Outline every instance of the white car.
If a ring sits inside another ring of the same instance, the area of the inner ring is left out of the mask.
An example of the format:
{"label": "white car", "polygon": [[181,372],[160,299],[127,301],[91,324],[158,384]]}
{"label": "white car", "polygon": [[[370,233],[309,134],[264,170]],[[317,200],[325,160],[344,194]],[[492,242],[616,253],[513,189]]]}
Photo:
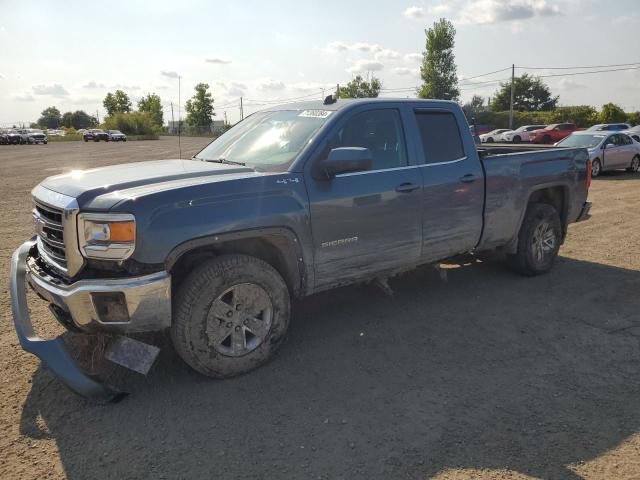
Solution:
{"label": "white car", "polygon": [[501,137],[503,142],[519,143],[526,142],[530,142],[530,132],[535,130],[542,129],[546,127],[546,125],[526,125],[518,128],[512,131],[504,132]]}
{"label": "white car", "polygon": [[640,125],[638,125],[626,130],[620,132],[628,135],[632,137],[635,141],[640,142]]}
{"label": "white car", "polygon": [[596,131],[582,131],[573,133],[555,145],[559,147],[580,147],[587,148],[592,167],[592,177],[597,177],[602,171],[620,169],[625,168],[627,171],[635,173],[640,170],[640,144],[628,135],[620,132]]}
{"label": "white car", "polygon": [[497,129],[490,132],[483,134],[479,136],[481,143],[491,143],[498,142],[502,141],[502,135],[503,133],[511,131],[510,129]]}

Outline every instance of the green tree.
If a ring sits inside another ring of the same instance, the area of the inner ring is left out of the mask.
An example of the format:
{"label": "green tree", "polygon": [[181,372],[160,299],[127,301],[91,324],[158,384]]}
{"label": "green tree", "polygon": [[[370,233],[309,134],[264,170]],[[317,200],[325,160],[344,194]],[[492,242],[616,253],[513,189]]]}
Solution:
{"label": "green tree", "polygon": [[486,110],[484,103],[484,98],[478,95],[473,95],[470,101],[464,104],[462,108],[468,120],[470,120],[475,117],[482,112]]}
{"label": "green tree", "polygon": [[637,112],[628,113],[627,116],[627,121],[630,125],[634,126],[636,125],[640,125],[640,111],[635,111]]}
{"label": "green tree", "polygon": [[126,134],[139,135],[157,135],[160,131],[160,126],[156,124],[151,113],[147,112],[137,112],[120,112],[106,118],[103,125],[105,129],[119,130]]}
{"label": "green tree", "polygon": [[61,122],[61,113],[57,108],[52,106],[46,109],[41,112],[41,116],[37,123],[44,128],[56,129],[60,126]]}
{"label": "green tree", "polygon": [[354,79],[347,83],[346,87],[341,87],[339,93],[339,98],[373,98],[378,97],[382,85],[380,80],[374,76],[371,76],[370,80],[365,80],[358,74]]}
{"label": "green tree", "polygon": [[586,127],[598,122],[598,114],[594,107],[586,105],[579,105],[577,106],[568,106],[556,108],[553,113],[553,123],[568,122],[574,123],[580,127]]}
{"label": "green tree", "polygon": [[158,95],[149,93],[146,97],[142,97],[138,102],[138,110],[141,112],[145,112],[150,113],[154,121],[158,126],[162,126],[164,124],[163,115],[163,110],[161,100]]}
{"label": "green tree", "polygon": [[97,119],[93,116],[91,116],[82,110],[78,110],[74,112],[65,112],[62,118],[61,124],[65,127],[69,128],[82,129],[90,128],[94,127],[98,125]]}
{"label": "green tree", "polygon": [[107,110],[107,114],[110,116],[116,113],[125,113],[131,111],[132,104],[130,100],[128,95],[123,91],[118,89],[113,93],[109,92],[106,96],[103,102],[103,107]]}
{"label": "green tree", "polygon": [[621,107],[613,103],[608,103],[603,105],[601,111],[599,115],[599,119],[601,123],[608,123],[627,122],[627,115]]}
{"label": "green tree", "polygon": [[425,30],[426,41],[422,64],[420,70],[423,83],[417,92],[419,98],[427,98],[453,100],[457,100],[459,96],[457,69],[453,52],[456,31],[452,23],[442,17],[438,22],[434,23],[432,28]]}
{"label": "green tree", "polygon": [[[552,97],[549,87],[538,77],[531,76],[525,73],[521,76],[515,78],[514,85],[514,111],[550,111],[555,109],[559,98],[558,96]],[[500,89],[494,94],[491,104],[492,111],[505,111],[510,110],[511,81],[500,84]]]}
{"label": "green tree", "polygon": [[212,117],[215,116],[214,107],[214,101],[211,92],[208,91],[209,85],[205,83],[200,83],[195,86],[196,94],[186,102],[185,109],[188,114],[185,120],[188,125],[199,127],[209,127],[212,122]]}

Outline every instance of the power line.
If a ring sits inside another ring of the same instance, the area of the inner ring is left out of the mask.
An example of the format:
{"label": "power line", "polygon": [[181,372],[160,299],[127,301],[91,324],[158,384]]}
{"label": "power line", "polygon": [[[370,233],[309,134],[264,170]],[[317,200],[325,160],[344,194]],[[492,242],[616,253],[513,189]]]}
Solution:
{"label": "power line", "polygon": [[515,68],[519,69],[538,70],[574,70],[596,68],[605,68],[622,67],[629,66],[640,65],[640,62],[635,62],[633,63],[618,64],[602,65],[582,66],[572,67],[532,67],[516,66]]}
{"label": "power line", "polygon": [[536,75],[541,78],[558,77],[572,76],[593,74],[602,73],[612,72],[625,71],[636,70],[640,69],[640,66],[636,67],[625,68],[615,69],[603,70],[584,72],[573,72],[561,74]]}
{"label": "power line", "polygon": [[507,67],[502,69],[487,73],[473,76],[469,77],[466,77],[462,80],[460,81],[465,81],[490,75],[497,73],[501,73],[501,72],[510,70],[511,68],[512,67]]}

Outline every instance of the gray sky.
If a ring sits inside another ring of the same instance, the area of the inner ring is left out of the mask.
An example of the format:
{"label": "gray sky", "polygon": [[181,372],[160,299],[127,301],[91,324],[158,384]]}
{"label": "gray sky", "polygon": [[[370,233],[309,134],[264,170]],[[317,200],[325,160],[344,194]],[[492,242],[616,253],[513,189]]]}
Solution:
{"label": "gray sky", "polygon": [[[537,69],[517,71],[547,75],[567,72],[546,68],[635,63],[640,62],[640,11],[637,0],[596,1],[586,0],[444,0],[396,2],[380,1],[288,1],[271,2],[245,1],[184,1],[32,2],[0,2],[0,75],[0,124],[37,120],[42,109],[53,105],[64,111],[81,109],[104,116],[102,100],[108,91],[123,88],[134,100],[150,91],[159,94],[165,105],[165,120],[171,119],[170,102],[174,101],[177,120],[178,74],[182,76],[182,104],[193,94],[193,85],[203,81],[211,85],[219,119],[225,110],[231,122],[239,119],[238,96],[244,96],[246,114],[264,107],[264,102],[295,97],[321,98],[322,91],[347,82],[357,74],[370,72],[382,80],[384,89],[411,89],[419,84],[419,69],[425,29],[441,16],[453,21],[457,30],[455,54],[460,79],[516,65]],[[629,110],[640,110],[640,70],[545,78],[562,105],[586,104],[597,107],[611,100]],[[508,71],[461,82],[463,101],[476,94],[486,97],[494,93],[497,84],[474,84],[509,77]],[[387,96],[413,96],[412,90],[383,93]]]}

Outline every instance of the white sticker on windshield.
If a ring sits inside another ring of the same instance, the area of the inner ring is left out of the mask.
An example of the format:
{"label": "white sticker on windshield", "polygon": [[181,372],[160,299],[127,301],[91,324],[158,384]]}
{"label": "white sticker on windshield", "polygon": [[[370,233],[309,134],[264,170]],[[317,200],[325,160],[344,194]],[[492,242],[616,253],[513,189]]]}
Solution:
{"label": "white sticker on windshield", "polygon": [[321,110],[306,110],[301,112],[298,116],[301,117],[327,118],[332,112],[333,111]]}

